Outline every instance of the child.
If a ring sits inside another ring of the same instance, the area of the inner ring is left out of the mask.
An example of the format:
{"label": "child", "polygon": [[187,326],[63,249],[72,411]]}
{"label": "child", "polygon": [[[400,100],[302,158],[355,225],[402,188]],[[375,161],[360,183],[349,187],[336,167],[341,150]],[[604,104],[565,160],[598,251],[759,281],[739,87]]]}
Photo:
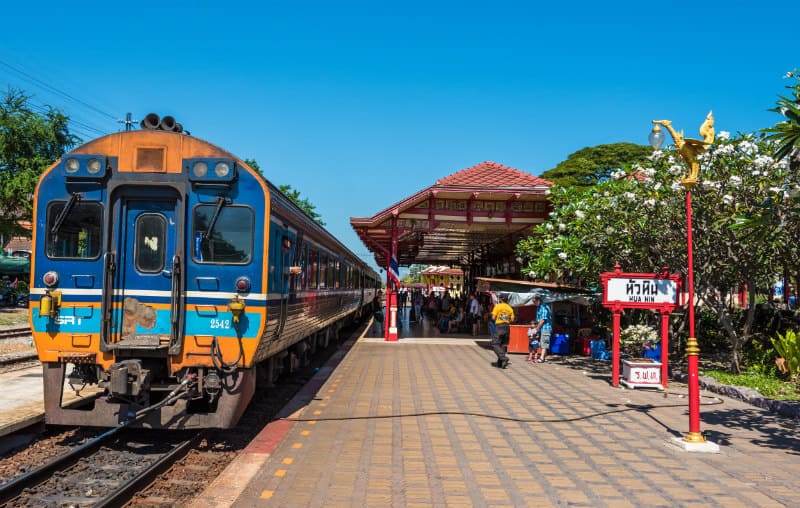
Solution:
{"label": "child", "polygon": [[535,321],[531,321],[530,326],[527,332],[528,337],[529,341],[529,355],[526,361],[529,362],[537,362],[537,355],[539,355],[540,347],[540,343],[539,339],[540,335],[538,331],[535,326]]}

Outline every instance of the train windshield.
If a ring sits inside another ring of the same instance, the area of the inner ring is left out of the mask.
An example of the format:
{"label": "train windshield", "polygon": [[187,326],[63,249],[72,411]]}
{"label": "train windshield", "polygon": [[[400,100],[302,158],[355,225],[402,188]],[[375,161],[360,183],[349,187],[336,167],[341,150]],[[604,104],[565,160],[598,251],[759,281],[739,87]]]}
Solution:
{"label": "train windshield", "polygon": [[47,229],[53,233],[47,236],[46,251],[49,258],[74,259],[97,259],[100,254],[101,241],[102,207],[98,202],[91,202],[77,201],[71,199],[70,201],[64,201],[52,202],[47,208]]}
{"label": "train windshield", "polygon": [[[199,262],[237,264],[245,264],[250,262],[252,257],[254,230],[254,213],[250,207],[229,205],[220,207],[215,204],[204,204],[195,207],[193,217],[194,259]],[[210,235],[205,233],[212,226]]]}

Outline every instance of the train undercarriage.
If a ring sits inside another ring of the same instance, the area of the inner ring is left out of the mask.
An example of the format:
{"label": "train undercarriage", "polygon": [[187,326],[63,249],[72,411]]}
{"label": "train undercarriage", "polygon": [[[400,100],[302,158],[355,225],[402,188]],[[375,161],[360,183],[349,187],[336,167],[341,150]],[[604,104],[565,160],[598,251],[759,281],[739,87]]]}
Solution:
{"label": "train undercarriage", "polygon": [[[235,426],[257,390],[267,390],[282,376],[305,366],[317,351],[327,348],[338,334],[338,326],[331,326],[272,355],[250,368],[237,368],[229,372],[210,367],[189,368],[172,377],[167,375],[166,361],[162,358],[121,358],[106,371],[93,363],[83,362],[76,358],[66,358],[61,362],[43,362],[45,414],[47,424],[110,427],[125,425],[144,428],[169,429],[229,428]],[[67,403],[64,397],[65,390],[74,390],[80,397]]]}

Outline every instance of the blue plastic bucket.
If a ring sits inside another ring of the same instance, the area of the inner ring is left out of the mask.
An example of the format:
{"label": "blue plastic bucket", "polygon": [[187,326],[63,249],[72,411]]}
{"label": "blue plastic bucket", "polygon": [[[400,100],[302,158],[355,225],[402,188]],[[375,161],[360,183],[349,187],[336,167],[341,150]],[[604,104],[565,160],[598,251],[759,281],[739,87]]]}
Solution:
{"label": "blue plastic bucket", "polygon": [[551,339],[550,351],[552,354],[565,355],[569,355],[569,335],[560,333],[558,333],[553,335]]}

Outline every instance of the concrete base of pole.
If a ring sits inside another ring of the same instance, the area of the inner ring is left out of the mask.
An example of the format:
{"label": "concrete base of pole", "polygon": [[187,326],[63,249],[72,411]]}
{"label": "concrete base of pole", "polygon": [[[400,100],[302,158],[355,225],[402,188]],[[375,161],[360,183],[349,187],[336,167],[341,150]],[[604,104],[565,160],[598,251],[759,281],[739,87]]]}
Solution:
{"label": "concrete base of pole", "polygon": [[678,447],[684,451],[688,452],[709,453],[719,453],[720,451],[719,445],[709,441],[697,442],[690,442],[680,437],[673,437],[666,443]]}

